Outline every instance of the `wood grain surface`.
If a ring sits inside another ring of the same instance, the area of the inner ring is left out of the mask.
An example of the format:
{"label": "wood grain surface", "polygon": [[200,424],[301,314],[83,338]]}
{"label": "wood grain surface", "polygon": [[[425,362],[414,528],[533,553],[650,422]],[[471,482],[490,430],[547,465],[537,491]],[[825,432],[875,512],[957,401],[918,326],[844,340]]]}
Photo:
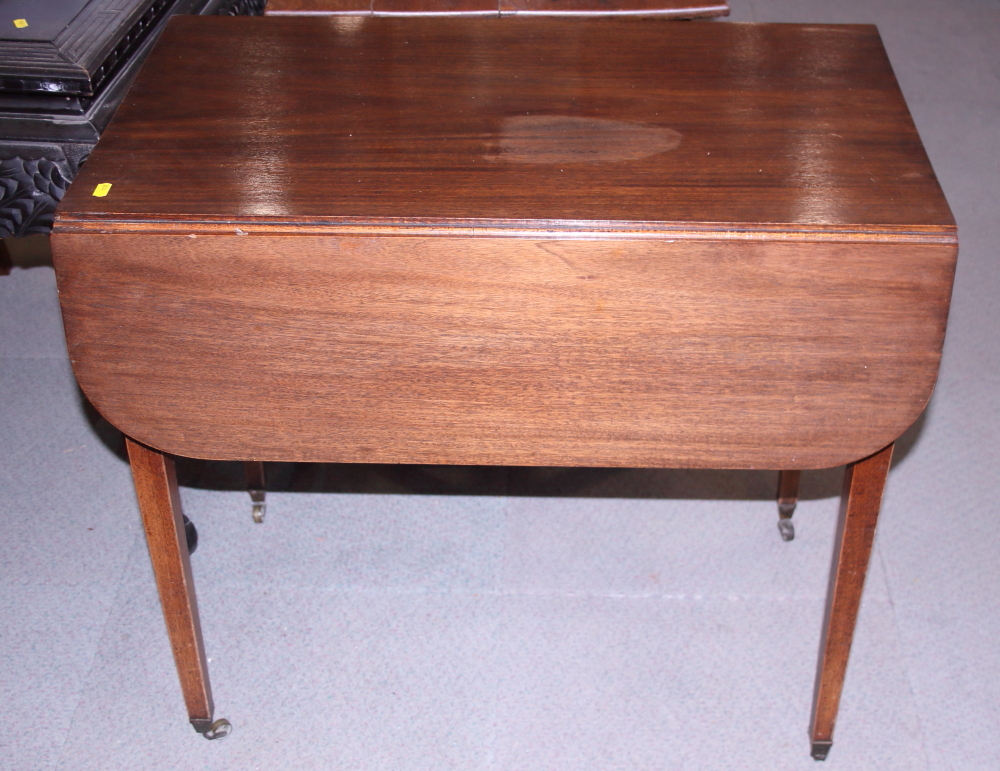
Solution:
{"label": "wood grain surface", "polygon": [[207,458],[348,462],[798,468],[832,466],[866,455],[893,440],[918,416],[934,386],[946,321],[955,249],[946,245],[496,238],[403,237],[93,235],[54,235],[57,273],[71,359],[82,389],[107,419],[134,438],[171,453]]}
{"label": "wood grain surface", "polygon": [[706,2],[702,0],[268,0],[264,15],[409,14],[438,15],[456,13],[499,15],[522,13],[545,15],[655,15],[679,19],[706,18],[728,15],[730,9],[726,2]]}
{"label": "wood grain surface", "polygon": [[831,744],[866,574],[874,538],[884,488],[893,450],[892,443],[871,456],[848,466],[845,473],[841,503],[840,517],[820,652],[820,665],[817,673],[811,734],[814,753],[823,757]]}
{"label": "wood grain surface", "polygon": [[[954,225],[874,27],[676,23],[653,19],[362,19],[175,17],[97,147],[60,205],[57,230],[154,231],[164,221],[330,226],[358,224],[392,227],[539,227],[565,232],[589,228],[628,232],[643,229],[768,233],[816,231],[854,237],[900,232],[955,242]],[[574,139],[575,153],[557,158],[563,137],[557,122],[540,123],[533,139],[540,162],[504,154],[511,119],[524,116],[629,123],[638,142],[662,129],[681,135],[674,148],[621,161],[599,158],[615,131],[582,132]],[[113,184],[106,198],[91,195],[99,183]],[[589,144],[596,157],[588,162],[579,152]]]}

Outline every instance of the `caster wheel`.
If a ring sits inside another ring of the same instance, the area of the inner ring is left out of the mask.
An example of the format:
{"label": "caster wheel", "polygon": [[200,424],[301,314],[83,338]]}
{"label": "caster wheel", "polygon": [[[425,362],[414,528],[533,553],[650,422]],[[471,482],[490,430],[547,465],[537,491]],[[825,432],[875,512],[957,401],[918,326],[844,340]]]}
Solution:
{"label": "caster wheel", "polygon": [[194,523],[190,521],[185,514],[183,517],[186,538],[189,554],[193,554],[197,548],[198,540],[198,533]]}
{"label": "caster wheel", "polygon": [[778,528],[783,540],[787,542],[793,540],[795,535],[794,525],[792,521],[787,519],[780,519],[778,523]]}
{"label": "caster wheel", "polygon": [[207,740],[212,740],[224,738],[230,734],[232,730],[232,726],[230,722],[223,718],[213,722],[207,731],[203,734]]}

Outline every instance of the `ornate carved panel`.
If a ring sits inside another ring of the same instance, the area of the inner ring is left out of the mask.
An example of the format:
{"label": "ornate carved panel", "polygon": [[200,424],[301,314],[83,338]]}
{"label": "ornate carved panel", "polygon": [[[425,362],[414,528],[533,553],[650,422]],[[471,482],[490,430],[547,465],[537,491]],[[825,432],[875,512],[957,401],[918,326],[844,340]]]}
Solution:
{"label": "ornate carved panel", "polygon": [[39,145],[0,146],[0,237],[47,233],[51,228],[55,209],[76,173],[80,162],[80,157],[73,157],[73,151],[90,151],[88,146],[71,147],[69,157],[61,145]]}

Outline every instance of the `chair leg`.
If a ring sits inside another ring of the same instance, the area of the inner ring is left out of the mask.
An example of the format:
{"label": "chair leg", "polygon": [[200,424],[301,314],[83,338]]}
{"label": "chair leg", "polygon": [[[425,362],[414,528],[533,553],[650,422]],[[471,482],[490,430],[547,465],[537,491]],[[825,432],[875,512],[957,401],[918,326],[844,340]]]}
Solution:
{"label": "chair leg", "polygon": [[779,478],[777,494],[777,501],[779,512],[778,528],[784,542],[794,540],[794,526],[792,519],[797,503],[801,471],[797,470],[781,470],[779,474]]}
{"label": "chair leg", "polygon": [[148,545],[169,636],[190,721],[196,730],[209,738],[217,738],[228,734],[232,726],[225,720],[213,721],[213,704],[189,558],[188,546],[173,460],[164,454],[126,438],[127,448]]}
{"label": "chair leg", "polygon": [[251,498],[253,520],[257,523],[263,523],[266,512],[266,487],[264,463],[260,461],[246,461],[244,465],[247,483],[247,490]]}
{"label": "chair leg", "polygon": [[811,729],[812,757],[818,760],[825,759],[830,748],[866,573],[875,533],[882,495],[894,446],[890,444],[882,450],[846,467],[841,503],[839,527],[830,582],[817,677]]}

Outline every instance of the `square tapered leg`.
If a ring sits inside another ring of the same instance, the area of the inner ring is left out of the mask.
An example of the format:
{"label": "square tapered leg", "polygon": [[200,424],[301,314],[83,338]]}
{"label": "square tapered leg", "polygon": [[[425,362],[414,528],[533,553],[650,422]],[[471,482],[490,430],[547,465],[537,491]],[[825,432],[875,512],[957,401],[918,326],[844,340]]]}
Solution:
{"label": "square tapered leg", "polygon": [[852,641],[884,488],[893,450],[892,443],[882,450],[846,467],[840,513],[840,521],[830,581],[815,692],[811,736],[813,757],[818,760],[825,759],[830,748]]}
{"label": "square tapered leg", "polygon": [[127,438],[127,447],[137,495],[164,616],[190,721],[197,731],[211,738],[228,733],[228,721],[213,722],[213,704],[190,564],[188,545],[173,460],[168,456]]}

